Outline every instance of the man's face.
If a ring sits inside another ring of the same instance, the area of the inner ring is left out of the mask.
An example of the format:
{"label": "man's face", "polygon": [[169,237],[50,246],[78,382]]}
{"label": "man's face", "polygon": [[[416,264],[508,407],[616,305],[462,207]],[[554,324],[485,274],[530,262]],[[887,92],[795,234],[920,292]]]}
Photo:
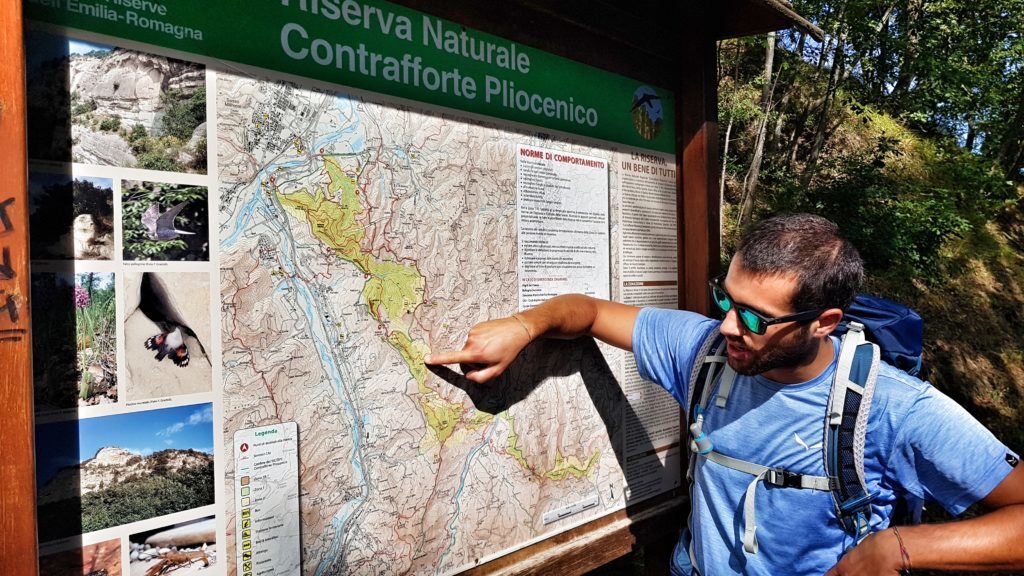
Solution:
{"label": "man's face", "polygon": [[[726,315],[721,327],[721,332],[726,340],[728,348],[728,363],[738,374],[749,375],[763,374],[779,369],[793,368],[806,364],[812,360],[820,343],[811,333],[813,323],[783,323],[769,326],[764,334],[758,335],[747,329],[740,320],[736,311],[732,310]],[[738,260],[734,260],[722,285],[736,305],[752,309],[769,318],[780,317],[798,312],[792,308],[790,303],[797,287],[797,279],[794,275],[761,277],[746,271]]]}

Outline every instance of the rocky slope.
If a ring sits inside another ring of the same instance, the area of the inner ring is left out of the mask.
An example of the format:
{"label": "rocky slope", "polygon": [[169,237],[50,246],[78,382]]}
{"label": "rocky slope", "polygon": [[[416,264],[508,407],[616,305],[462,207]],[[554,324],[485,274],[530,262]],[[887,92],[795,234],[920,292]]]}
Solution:
{"label": "rocky slope", "polygon": [[148,456],[141,456],[119,447],[104,447],[99,450],[94,457],[76,466],[67,467],[58,472],[56,476],[38,491],[38,504],[44,504],[77,497],[90,492],[147,476],[171,474],[187,468],[207,464],[213,461],[212,455],[198,451],[169,449],[154,453]]}
{"label": "rocky slope", "polygon": [[96,101],[96,114],[113,115],[119,117],[124,125],[142,124],[158,135],[162,134],[158,119],[161,110],[160,93],[176,89],[193,90],[205,84],[205,72],[196,65],[185,62],[133,51],[115,49],[103,56],[75,56],[70,59],[70,92],[79,94],[80,99]]}
{"label": "rocky slope", "polygon": [[70,160],[105,165],[135,167],[137,160],[131,147],[117,131],[97,129],[98,120],[116,118],[124,129],[142,125],[150,136],[159,137],[165,134],[161,121],[167,107],[161,100],[161,94],[174,90],[192,92],[205,85],[205,69],[200,65],[130,50],[115,48],[109,51],[97,51],[49,61],[30,71],[27,94],[31,132],[29,147],[31,158],[64,161]]}

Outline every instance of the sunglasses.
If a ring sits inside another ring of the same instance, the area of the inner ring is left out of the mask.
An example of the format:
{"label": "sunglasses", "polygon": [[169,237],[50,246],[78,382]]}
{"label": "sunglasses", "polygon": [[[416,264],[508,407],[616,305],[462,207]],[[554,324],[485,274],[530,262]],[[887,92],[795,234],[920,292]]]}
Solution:
{"label": "sunglasses", "polygon": [[738,317],[746,329],[758,335],[763,335],[769,326],[776,324],[795,322],[806,322],[816,318],[825,310],[811,310],[775,318],[767,317],[755,310],[736,304],[721,284],[726,275],[724,274],[709,281],[709,286],[712,299],[719,310],[724,314],[735,308]]}

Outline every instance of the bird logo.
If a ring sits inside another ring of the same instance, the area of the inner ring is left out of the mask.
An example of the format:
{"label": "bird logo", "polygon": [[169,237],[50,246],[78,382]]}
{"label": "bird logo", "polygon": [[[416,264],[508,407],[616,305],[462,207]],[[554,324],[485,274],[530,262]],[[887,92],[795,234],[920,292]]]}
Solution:
{"label": "bird logo", "polygon": [[635,129],[644,140],[653,140],[660,134],[664,119],[662,98],[654,89],[648,86],[639,86],[633,94],[630,111]]}
{"label": "bird logo", "polygon": [[802,447],[807,451],[814,449],[818,449],[822,447],[824,443],[819,443],[811,445],[808,445],[798,434],[794,433],[793,436],[796,443]]}
{"label": "bird logo", "polygon": [[152,240],[165,241],[176,239],[181,235],[192,235],[196,232],[176,229],[174,223],[175,219],[189,201],[185,201],[175,205],[166,211],[161,213],[159,203],[153,202],[140,218],[147,231],[147,237]]}
{"label": "bird logo", "polygon": [[648,93],[644,93],[634,100],[634,102],[631,111],[635,110],[641,106],[644,105],[653,110],[655,107],[654,102],[660,100],[660,97],[655,94]]}

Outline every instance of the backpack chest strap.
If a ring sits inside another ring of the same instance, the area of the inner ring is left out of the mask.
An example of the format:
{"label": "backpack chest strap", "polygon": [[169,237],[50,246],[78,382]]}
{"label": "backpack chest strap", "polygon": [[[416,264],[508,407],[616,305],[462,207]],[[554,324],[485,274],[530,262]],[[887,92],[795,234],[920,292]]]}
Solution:
{"label": "backpack chest strap", "polygon": [[745,493],[743,511],[744,526],[743,545],[744,549],[747,553],[756,554],[758,549],[756,534],[756,496],[758,483],[763,482],[776,486],[818,490],[827,492],[832,490],[832,483],[829,478],[822,476],[817,476],[795,473],[779,468],[773,468],[727,456],[712,450],[700,455],[709,460],[725,467],[752,475],[754,479],[749,483]]}
{"label": "backpack chest strap", "polygon": [[730,457],[715,451],[712,451],[704,456],[709,460],[725,467],[757,476],[763,475],[763,480],[767,483],[775,486],[828,491],[832,490],[832,483],[828,477],[803,474],[791,472],[781,468],[774,468]]}

